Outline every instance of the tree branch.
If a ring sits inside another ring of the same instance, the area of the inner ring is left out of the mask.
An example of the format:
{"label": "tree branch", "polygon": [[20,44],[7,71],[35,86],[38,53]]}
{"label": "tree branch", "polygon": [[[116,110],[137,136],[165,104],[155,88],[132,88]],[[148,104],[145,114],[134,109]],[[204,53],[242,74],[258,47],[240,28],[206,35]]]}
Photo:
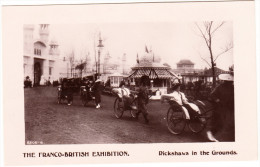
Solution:
{"label": "tree branch", "polygon": [[[195,23],[197,27],[201,33],[202,36],[205,41],[207,46],[209,47],[208,39],[207,39],[205,35],[202,31],[200,27],[199,27],[197,23]],[[204,24],[205,24],[205,23],[204,22]]]}
{"label": "tree branch", "polygon": [[197,52],[202,60],[206,62],[209,66],[210,67],[211,67],[210,63],[204,58],[201,56],[200,52],[197,51]]}
{"label": "tree branch", "polygon": [[213,35],[223,24],[225,24],[224,20],[223,22],[222,22],[213,30],[211,34]]}
{"label": "tree branch", "polygon": [[233,48],[233,43],[230,43],[223,51],[218,54],[214,60],[214,63],[218,58],[218,57],[227,52]]}

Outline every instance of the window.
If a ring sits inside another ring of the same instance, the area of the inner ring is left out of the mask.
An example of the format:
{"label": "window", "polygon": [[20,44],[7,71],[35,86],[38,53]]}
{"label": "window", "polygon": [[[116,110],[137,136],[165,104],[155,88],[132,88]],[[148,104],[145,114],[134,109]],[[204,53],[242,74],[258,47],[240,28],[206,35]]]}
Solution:
{"label": "window", "polygon": [[34,55],[38,55],[41,56],[41,50],[36,48],[34,48]]}
{"label": "window", "polygon": [[52,67],[49,67],[49,75],[52,75]]}
{"label": "window", "polygon": [[116,84],[120,83],[119,82],[118,78],[119,79],[118,77],[114,77],[114,83]]}
{"label": "window", "polygon": [[24,76],[26,73],[26,64],[24,64],[23,66],[24,72]]}

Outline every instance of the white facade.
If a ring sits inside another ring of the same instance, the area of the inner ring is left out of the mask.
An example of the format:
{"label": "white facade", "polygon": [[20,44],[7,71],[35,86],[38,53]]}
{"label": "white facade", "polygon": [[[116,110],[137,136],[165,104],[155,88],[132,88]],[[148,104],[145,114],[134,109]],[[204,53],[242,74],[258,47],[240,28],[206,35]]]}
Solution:
{"label": "white facade", "polygon": [[47,24],[41,24],[39,27],[39,39],[34,38],[34,31],[36,30],[34,25],[24,25],[24,56],[23,54],[24,60],[24,77],[29,76],[34,86],[41,85],[45,85],[48,80],[51,82],[59,79],[60,75],[60,66],[62,66],[62,62],[60,62],[59,57],[60,52],[58,46],[59,46],[57,42],[55,41],[49,41],[49,25]]}

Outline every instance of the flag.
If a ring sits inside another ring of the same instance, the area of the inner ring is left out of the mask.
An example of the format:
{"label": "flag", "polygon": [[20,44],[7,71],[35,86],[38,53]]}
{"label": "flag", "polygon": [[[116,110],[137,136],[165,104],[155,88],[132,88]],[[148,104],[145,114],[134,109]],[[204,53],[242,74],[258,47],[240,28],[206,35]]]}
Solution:
{"label": "flag", "polygon": [[147,46],[145,46],[145,50],[148,54],[149,52]]}
{"label": "flag", "polygon": [[137,59],[136,60],[139,65],[139,58],[137,53]]}

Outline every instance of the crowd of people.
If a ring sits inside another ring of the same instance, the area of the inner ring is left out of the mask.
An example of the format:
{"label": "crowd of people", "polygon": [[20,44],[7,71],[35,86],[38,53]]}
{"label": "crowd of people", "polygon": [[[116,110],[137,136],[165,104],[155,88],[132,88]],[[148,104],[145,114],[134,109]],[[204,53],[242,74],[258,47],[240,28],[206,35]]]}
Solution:
{"label": "crowd of people", "polygon": [[[103,84],[102,80],[98,79],[94,81],[91,79],[86,78],[80,79],[81,78],[73,79],[75,78],[71,79],[63,78],[61,81],[61,92],[62,96],[67,96],[68,104],[69,105],[71,105],[73,100],[73,95],[74,93],[78,93],[80,91],[80,87],[83,86],[85,87],[87,94],[87,98],[93,99],[95,100],[96,108],[100,108],[101,106],[101,95],[102,91],[104,88],[104,82]],[[92,94],[91,92],[93,92],[93,96]]]}
{"label": "crowd of people", "polygon": [[[215,89],[210,89],[210,92],[207,96],[207,100],[211,102],[214,106],[215,110],[210,116],[212,119],[206,121],[204,117],[200,119],[201,123],[206,124],[206,133],[209,140],[210,141],[218,142],[214,135],[217,131],[221,131],[224,135],[230,142],[235,140],[234,97],[234,91],[233,76],[230,74],[220,74],[219,77],[219,81]],[[120,98],[124,98],[124,102],[126,106],[130,109],[137,110],[136,118],[138,119],[139,115],[142,114],[146,123],[149,123],[149,121],[147,109],[147,105],[149,101],[149,87],[150,81],[148,76],[142,76],[139,83],[139,87],[134,90],[136,91],[131,91],[126,87],[126,83],[122,81],[119,86],[116,93]],[[86,78],[80,79],[70,79],[64,78],[60,81],[61,85],[61,95],[67,97],[68,105],[71,105],[73,101],[73,93],[77,92],[81,86],[84,86],[87,91],[87,97],[92,99],[92,95],[94,97],[95,103],[97,109],[101,107],[101,96],[103,89],[104,91],[105,84],[99,79],[94,80]],[[186,90],[193,90],[198,93],[193,94],[198,97],[202,97],[199,94],[201,90],[205,90],[206,88],[203,83],[203,82],[199,81],[194,84],[189,86],[179,83],[173,84],[171,93],[166,95],[162,96],[162,101],[164,97],[169,97],[180,105],[184,113],[189,117],[192,113],[196,113],[201,114],[202,112],[199,107],[188,98],[186,97],[187,95]],[[137,97],[137,104],[132,104],[134,96],[131,92],[134,92]],[[30,78],[26,78],[25,85],[31,86]]]}

